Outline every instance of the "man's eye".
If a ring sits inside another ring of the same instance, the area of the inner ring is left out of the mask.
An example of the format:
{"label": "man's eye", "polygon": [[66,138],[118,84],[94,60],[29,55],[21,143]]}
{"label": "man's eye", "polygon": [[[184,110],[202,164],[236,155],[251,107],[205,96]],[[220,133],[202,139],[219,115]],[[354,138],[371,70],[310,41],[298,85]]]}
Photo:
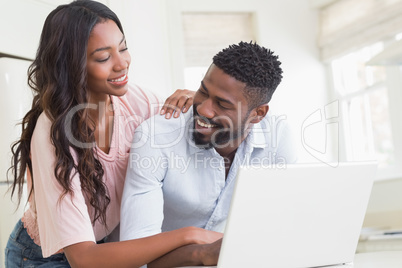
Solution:
{"label": "man's eye", "polygon": [[218,103],[219,107],[221,107],[221,108],[226,110],[229,109],[230,109],[230,108],[221,103]]}

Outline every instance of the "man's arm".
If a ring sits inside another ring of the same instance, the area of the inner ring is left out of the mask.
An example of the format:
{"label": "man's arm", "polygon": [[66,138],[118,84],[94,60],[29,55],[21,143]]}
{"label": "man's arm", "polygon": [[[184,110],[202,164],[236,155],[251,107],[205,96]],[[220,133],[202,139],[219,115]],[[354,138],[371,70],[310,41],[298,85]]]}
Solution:
{"label": "man's arm", "polygon": [[[163,219],[163,202],[162,183],[164,171],[162,165],[157,161],[161,158],[161,151],[157,148],[153,148],[150,144],[148,120],[139,126],[135,132],[134,139],[129,158],[125,183],[123,191],[121,210],[120,235],[120,240],[126,240],[144,237],[160,233]],[[141,139],[145,142],[138,143]],[[157,163],[153,165],[149,163]]]}
{"label": "man's arm", "polygon": [[217,265],[218,260],[222,241],[222,238],[210,244],[199,245],[194,244],[181,247],[172,251],[165,255],[155,260],[147,265],[148,268],[166,268],[186,266],[194,266]]}

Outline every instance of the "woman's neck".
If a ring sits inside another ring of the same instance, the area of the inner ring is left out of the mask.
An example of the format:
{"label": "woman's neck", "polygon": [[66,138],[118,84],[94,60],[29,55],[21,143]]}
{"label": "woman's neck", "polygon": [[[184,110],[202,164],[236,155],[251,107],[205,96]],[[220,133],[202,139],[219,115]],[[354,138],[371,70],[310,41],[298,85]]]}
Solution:
{"label": "woman's neck", "polygon": [[111,106],[112,104],[111,98],[109,95],[105,94],[101,96],[102,97],[92,95],[91,97],[90,95],[88,102],[89,102],[88,113],[88,114],[92,120],[96,123],[97,123],[101,121],[105,119],[103,118],[110,116],[110,114],[113,114],[113,110]]}
{"label": "woman's neck", "polygon": [[88,108],[88,113],[90,117],[95,125],[95,133],[94,131],[96,143],[99,148],[106,153],[108,153],[110,149],[112,135],[113,133],[114,112],[113,110],[111,98],[109,95],[106,95],[106,98],[98,99],[94,100],[92,97],[89,102],[90,106]]}

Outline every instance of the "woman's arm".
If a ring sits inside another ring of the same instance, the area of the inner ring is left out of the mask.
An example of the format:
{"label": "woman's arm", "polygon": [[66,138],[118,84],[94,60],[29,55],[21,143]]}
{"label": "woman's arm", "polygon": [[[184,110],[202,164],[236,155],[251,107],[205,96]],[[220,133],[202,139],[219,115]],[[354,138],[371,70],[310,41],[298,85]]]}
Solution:
{"label": "woman's arm", "polygon": [[149,268],[166,268],[188,266],[206,266],[217,265],[222,242],[222,238],[210,244],[194,244],[183,246],[170,252],[163,256],[153,261],[146,266]]}
{"label": "woman's arm", "polygon": [[186,227],[180,229],[162,233],[149,237],[125,241],[96,244],[92,242],[84,242],[71,245],[64,248],[64,251],[69,262],[72,267],[139,267],[150,262],[159,257],[177,248],[190,244],[200,244],[211,243],[220,238],[222,234],[205,230],[200,228],[192,227]]}

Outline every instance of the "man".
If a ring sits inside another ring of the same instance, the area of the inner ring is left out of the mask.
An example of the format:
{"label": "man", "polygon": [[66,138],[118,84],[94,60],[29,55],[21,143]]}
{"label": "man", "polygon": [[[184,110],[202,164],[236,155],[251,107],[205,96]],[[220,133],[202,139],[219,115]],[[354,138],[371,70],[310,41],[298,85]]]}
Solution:
{"label": "man", "polygon": [[[284,165],[295,162],[294,148],[284,118],[268,114],[270,100],[282,77],[281,64],[273,53],[257,44],[241,42],[220,51],[215,57],[194,97],[193,111],[169,121],[157,116],[145,121],[136,131],[131,151],[122,202],[121,221],[121,239],[125,240],[142,237],[187,226],[195,226],[219,232],[224,231],[237,171],[240,165]],[[169,261],[177,261],[179,257],[184,259],[195,255],[179,249],[185,256],[173,252]],[[192,251],[196,246],[187,248]],[[173,263],[177,265],[184,263]]]}

